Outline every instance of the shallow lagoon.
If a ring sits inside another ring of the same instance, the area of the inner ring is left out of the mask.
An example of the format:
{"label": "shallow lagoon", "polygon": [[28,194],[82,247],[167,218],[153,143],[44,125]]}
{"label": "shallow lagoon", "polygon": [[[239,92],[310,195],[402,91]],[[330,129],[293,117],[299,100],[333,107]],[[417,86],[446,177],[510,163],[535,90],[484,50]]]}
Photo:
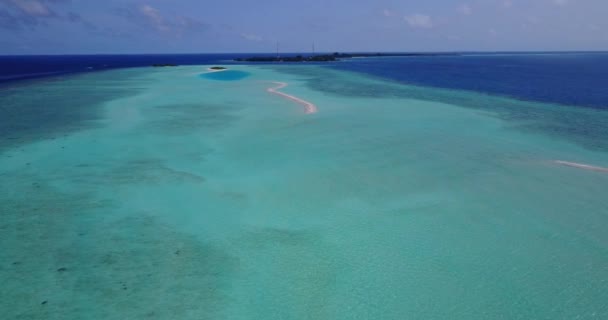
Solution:
{"label": "shallow lagoon", "polygon": [[[55,95],[45,99],[50,111],[67,113],[84,107],[88,115],[80,119],[68,117],[40,131],[36,117],[15,118],[26,124],[3,145],[0,155],[0,250],[1,312],[8,318],[53,319],[111,318],[192,319],[400,319],[493,318],[516,319],[590,319],[607,317],[608,238],[604,227],[608,219],[607,175],[554,164],[553,159],[607,166],[608,157],[602,149],[589,147],[602,136],[582,136],[573,140],[554,128],[560,119],[534,115],[564,112],[605,122],[606,113],[459,92],[405,86],[314,66],[282,67],[233,67],[251,75],[238,81],[207,81],[199,76],[204,67],[152,68],[95,73],[12,88],[2,93],[0,104],[18,107],[44,91]],[[274,80],[290,83],[283,91],[316,104],[320,112],[307,115],[299,104],[266,92]],[[81,100],[82,105],[68,105],[61,94],[88,95],[101,82],[110,99]],[[503,109],[480,108],[484,106],[516,106],[532,116],[508,116]]]}

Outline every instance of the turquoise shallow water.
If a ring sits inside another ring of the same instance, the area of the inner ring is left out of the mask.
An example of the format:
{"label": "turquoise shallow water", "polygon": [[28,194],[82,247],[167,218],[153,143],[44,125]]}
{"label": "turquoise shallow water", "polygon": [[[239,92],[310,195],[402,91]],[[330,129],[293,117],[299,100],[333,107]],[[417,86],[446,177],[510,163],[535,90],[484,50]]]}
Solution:
{"label": "turquoise shallow water", "polygon": [[[608,114],[601,111],[527,102],[470,93],[405,86],[314,66],[272,67],[235,66],[233,70],[250,75],[235,81],[216,81],[199,77],[206,67],[148,68],[96,73],[9,88],[0,95],[1,105],[43,107],[57,116],[53,122],[34,127],[37,117],[26,121],[0,144],[0,282],[0,311],[9,319],[519,319],[607,319],[608,241],[605,230],[608,219],[608,174],[557,165],[554,159],[608,167],[608,155],[603,147],[602,124],[608,122]],[[274,80],[290,84],[281,91],[316,104],[319,113],[305,114],[301,105],[266,91]],[[573,117],[600,127],[585,134],[569,133],[564,118]],[[82,116],[60,116],[75,108],[83,111]],[[65,95],[77,97],[78,105],[69,105]]]}

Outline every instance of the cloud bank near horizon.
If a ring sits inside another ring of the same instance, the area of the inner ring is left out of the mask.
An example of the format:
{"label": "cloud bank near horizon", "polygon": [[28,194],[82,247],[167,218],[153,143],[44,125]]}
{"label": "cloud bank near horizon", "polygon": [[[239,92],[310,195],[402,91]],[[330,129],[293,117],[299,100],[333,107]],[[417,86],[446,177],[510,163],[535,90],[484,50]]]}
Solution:
{"label": "cloud bank near horizon", "polygon": [[608,21],[602,14],[608,11],[608,2],[601,0],[438,0],[431,3],[411,3],[393,0],[364,1],[332,0],[309,0],[304,6],[301,1],[285,0],[268,0],[256,3],[244,0],[215,0],[202,3],[196,0],[107,0],[103,2],[63,0],[0,0],[0,54],[114,53],[273,52],[276,42],[280,42],[283,51],[308,52],[314,42],[319,51],[474,51],[531,50],[608,50]]}

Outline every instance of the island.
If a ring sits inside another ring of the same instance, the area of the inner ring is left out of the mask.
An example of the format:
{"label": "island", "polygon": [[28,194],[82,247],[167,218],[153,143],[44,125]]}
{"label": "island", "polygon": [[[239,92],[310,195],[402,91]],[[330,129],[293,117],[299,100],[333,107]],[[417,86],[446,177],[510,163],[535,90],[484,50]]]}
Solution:
{"label": "island", "polygon": [[259,62],[304,62],[309,61],[320,62],[335,61],[341,58],[352,58],[353,56],[349,54],[340,53],[336,53],[332,54],[314,55],[308,56],[297,55],[293,56],[273,56],[265,56],[245,58],[238,58],[234,61]]}
{"label": "island", "polygon": [[220,71],[223,70],[227,70],[227,68],[225,67],[216,66],[208,68],[210,70]]}
{"label": "island", "polygon": [[175,64],[166,63],[162,64],[153,64],[152,67],[176,67],[179,65]]}
{"label": "island", "polygon": [[273,56],[260,56],[245,58],[236,58],[235,61],[248,62],[327,62],[338,61],[342,59],[372,57],[396,57],[419,56],[446,56],[461,55],[458,53],[342,53],[336,52],[332,54],[325,54],[305,56],[301,55]]}

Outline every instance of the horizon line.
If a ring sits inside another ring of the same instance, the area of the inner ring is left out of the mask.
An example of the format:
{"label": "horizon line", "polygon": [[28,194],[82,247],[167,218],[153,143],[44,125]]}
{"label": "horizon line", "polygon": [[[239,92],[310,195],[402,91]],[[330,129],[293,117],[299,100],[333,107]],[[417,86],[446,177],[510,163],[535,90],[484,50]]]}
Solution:
{"label": "horizon line", "polygon": [[[608,49],[603,50],[549,50],[545,51],[539,50],[510,50],[488,51],[483,50],[477,51],[473,50],[459,51],[355,51],[337,51],[317,52],[313,55],[319,55],[336,53],[357,54],[373,54],[377,53],[384,54],[498,54],[505,53],[512,54],[549,53],[608,53]],[[39,53],[17,54],[0,54],[0,57],[31,56],[104,56],[151,55],[228,55],[267,54],[271,55],[277,53],[271,52],[218,52],[178,53],[174,52],[160,53],[147,53],[144,52],[140,53]],[[282,52],[282,54],[310,54],[310,52],[301,52],[296,51],[292,52]]]}

